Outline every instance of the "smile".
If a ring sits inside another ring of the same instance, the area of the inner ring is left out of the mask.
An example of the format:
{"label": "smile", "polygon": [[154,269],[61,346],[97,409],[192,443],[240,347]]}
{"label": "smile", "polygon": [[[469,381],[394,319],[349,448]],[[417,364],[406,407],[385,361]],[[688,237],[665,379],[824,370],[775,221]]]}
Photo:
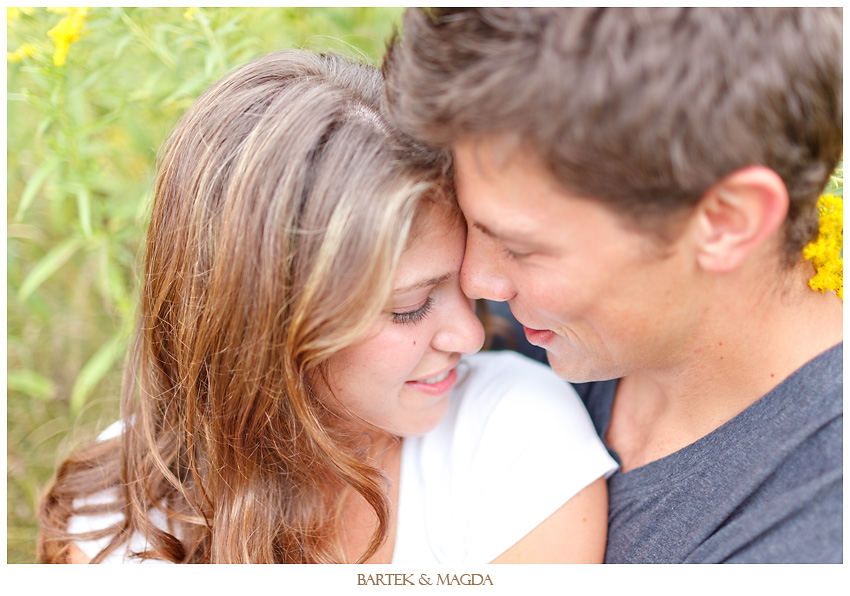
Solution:
{"label": "smile", "polygon": [[446,379],[452,371],[454,369],[450,369],[441,374],[418,381],[422,383],[431,384],[437,383]]}
{"label": "smile", "polygon": [[441,395],[451,390],[456,383],[458,378],[456,368],[452,368],[437,375],[420,380],[408,381],[404,384],[412,388],[430,395]]}
{"label": "smile", "polygon": [[541,330],[530,328],[524,325],[523,327],[526,337],[531,344],[545,348],[547,344],[551,342],[557,335],[551,330]]}

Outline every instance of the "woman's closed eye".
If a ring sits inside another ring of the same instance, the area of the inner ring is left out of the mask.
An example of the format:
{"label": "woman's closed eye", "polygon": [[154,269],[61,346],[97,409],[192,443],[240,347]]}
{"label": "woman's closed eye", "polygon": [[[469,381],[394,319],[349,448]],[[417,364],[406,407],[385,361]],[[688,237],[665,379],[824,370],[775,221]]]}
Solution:
{"label": "woman's closed eye", "polygon": [[433,297],[429,295],[422,306],[414,310],[402,312],[393,312],[392,317],[393,323],[405,325],[408,324],[416,324],[425,318],[431,311],[433,304]]}
{"label": "woman's closed eye", "polygon": [[515,250],[509,248],[503,244],[501,247],[504,255],[510,259],[521,259],[529,256],[533,253],[529,252],[522,252]]}

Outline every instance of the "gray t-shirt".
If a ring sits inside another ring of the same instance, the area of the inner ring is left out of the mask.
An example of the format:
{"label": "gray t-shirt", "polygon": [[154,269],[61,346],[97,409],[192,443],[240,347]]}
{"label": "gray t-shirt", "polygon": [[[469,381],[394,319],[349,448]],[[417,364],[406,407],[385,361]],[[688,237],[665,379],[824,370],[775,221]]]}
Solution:
{"label": "gray t-shirt", "polygon": [[[839,344],[807,363],[739,415],[696,442],[668,456],[626,473],[615,472],[608,480],[610,507],[606,563],[839,563],[843,562],[843,453],[843,344]],[[574,385],[587,406],[599,434],[604,437],[608,427],[617,380]]]}

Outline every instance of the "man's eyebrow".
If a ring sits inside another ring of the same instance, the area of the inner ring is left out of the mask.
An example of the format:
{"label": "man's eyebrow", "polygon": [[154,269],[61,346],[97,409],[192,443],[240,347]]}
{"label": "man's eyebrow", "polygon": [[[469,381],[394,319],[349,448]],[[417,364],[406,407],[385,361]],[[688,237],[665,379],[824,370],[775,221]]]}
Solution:
{"label": "man's eyebrow", "polygon": [[422,288],[439,285],[457,274],[451,272],[440,276],[416,282],[410,285],[393,289],[395,293],[402,293],[420,289]]}

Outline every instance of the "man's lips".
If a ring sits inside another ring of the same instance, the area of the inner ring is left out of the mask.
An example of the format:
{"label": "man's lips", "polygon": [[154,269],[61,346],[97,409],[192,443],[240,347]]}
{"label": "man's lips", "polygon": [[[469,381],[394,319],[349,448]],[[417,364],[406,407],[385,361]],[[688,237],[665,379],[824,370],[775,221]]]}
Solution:
{"label": "man's lips", "polygon": [[523,327],[526,337],[531,344],[545,348],[547,343],[549,343],[556,335],[552,330],[541,330],[530,328],[524,325]]}

